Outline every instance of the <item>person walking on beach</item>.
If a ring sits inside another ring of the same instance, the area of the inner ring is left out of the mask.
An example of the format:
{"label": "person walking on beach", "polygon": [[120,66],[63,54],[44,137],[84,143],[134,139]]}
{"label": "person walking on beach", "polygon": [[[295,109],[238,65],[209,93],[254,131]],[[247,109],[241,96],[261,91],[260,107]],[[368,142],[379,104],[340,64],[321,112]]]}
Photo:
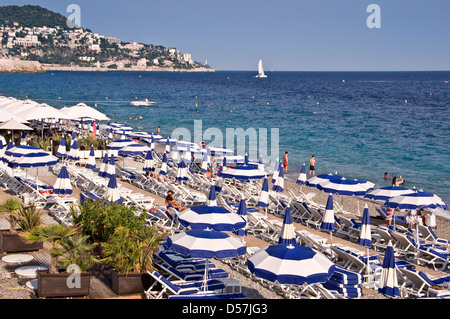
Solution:
{"label": "person walking on beach", "polygon": [[310,165],[309,175],[315,175],[315,166],[316,164],[315,155],[312,155],[312,156],[309,161]]}
{"label": "person walking on beach", "polygon": [[288,152],[286,151],[283,157],[283,164],[285,172],[286,173],[287,173],[288,163]]}

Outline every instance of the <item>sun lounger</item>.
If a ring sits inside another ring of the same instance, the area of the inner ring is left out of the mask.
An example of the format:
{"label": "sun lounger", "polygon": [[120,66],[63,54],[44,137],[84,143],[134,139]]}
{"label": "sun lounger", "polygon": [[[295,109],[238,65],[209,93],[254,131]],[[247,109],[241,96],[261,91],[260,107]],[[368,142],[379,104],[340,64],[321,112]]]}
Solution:
{"label": "sun lounger", "polygon": [[[194,271],[187,269],[179,270],[173,267],[166,263],[163,262],[158,264],[158,267],[163,270],[169,274],[169,279],[173,277],[179,280],[192,281],[202,280],[204,277],[204,270],[198,271]],[[210,279],[224,278],[229,277],[229,273],[222,269],[216,268],[212,268],[214,269],[209,269],[207,274]]]}
{"label": "sun lounger", "polygon": [[424,273],[420,271],[413,271],[406,269],[400,269],[400,271],[405,278],[407,279],[399,288],[403,296],[408,297],[412,296],[415,297],[428,297],[431,293],[436,296],[437,295],[450,295],[450,290],[444,288],[437,282],[431,279]]}
{"label": "sun lounger", "polygon": [[436,235],[431,227],[423,225],[418,225],[418,229],[424,239],[425,240],[433,242],[434,244],[443,245],[449,245],[449,241],[446,239],[440,238]]}
{"label": "sun lounger", "polygon": [[[407,222],[405,216],[401,216],[397,215],[394,214],[392,217],[391,223],[400,223],[407,224]],[[376,210],[383,220],[388,221],[387,216],[387,212],[383,209],[380,208]]]}
{"label": "sun lounger", "polygon": [[[192,281],[188,282],[184,281],[171,281],[154,270],[153,272],[146,272],[154,279],[154,283],[144,292],[148,299],[160,299],[164,297],[173,296],[186,296],[195,295],[203,292],[205,287],[209,295],[214,291],[220,291],[224,289],[225,285],[220,281],[215,279],[207,280],[206,282],[202,281]],[[162,286],[160,290],[157,289],[158,285]]]}
{"label": "sun lounger", "polygon": [[[204,271],[205,265],[205,260],[196,258],[189,257],[175,252],[171,250],[164,250],[155,255],[155,256],[161,259],[162,261],[167,263],[173,267],[178,270],[182,270],[187,271],[185,270],[197,271],[201,270]],[[208,260],[208,269],[212,269],[216,268],[215,264]]]}

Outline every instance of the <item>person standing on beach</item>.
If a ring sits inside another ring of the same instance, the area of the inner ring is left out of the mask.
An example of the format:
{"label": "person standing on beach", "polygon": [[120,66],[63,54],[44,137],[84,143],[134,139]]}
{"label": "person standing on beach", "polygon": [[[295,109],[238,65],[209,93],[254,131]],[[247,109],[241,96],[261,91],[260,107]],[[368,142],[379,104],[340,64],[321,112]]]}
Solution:
{"label": "person standing on beach", "polygon": [[285,171],[285,173],[287,173],[288,163],[288,152],[286,151],[283,157],[283,164]]}
{"label": "person standing on beach", "polygon": [[316,164],[315,155],[312,155],[312,156],[309,161],[310,165],[309,175],[315,175],[315,166]]}

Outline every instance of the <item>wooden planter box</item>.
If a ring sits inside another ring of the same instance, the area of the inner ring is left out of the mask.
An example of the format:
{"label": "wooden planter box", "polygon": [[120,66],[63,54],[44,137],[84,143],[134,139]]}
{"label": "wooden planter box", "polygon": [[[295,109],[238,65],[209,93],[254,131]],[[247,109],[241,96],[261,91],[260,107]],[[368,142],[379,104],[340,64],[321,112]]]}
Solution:
{"label": "wooden planter box", "polygon": [[71,273],[62,272],[64,273],[49,274],[47,270],[42,270],[37,272],[38,274],[37,278],[38,282],[38,298],[55,297],[80,297],[89,295],[90,283],[90,273],[79,273],[80,279],[80,283],[79,287],[69,287],[67,280],[70,275],[75,275]]}
{"label": "wooden planter box", "polygon": [[0,251],[2,254],[14,252],[22,252],[35,251],[43,249],[43,242],[35,242],[31,243],[29,242],[19,234],[12,234],[7,231],[2,231],[0,234]]}
{"label": "wooden planter box", "polygon": [[111,273],[112,285],[112,290],[118,295],[135,294],[139,294],[144,293],[145,289],[148,289],[150,280],[148,274],[134,273],[127,273],[129,274],[122,273],[118,273],[112,269]]}

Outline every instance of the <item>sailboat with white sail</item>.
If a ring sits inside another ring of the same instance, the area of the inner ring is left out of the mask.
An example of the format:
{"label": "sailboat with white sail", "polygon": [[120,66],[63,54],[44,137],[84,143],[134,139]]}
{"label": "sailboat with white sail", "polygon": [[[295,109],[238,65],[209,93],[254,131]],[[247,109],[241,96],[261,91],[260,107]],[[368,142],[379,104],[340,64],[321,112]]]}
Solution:
{"label": "sailboat with white sail", "polygon": [[258,69],[258,75],[254,76],[257,78],[265,78],[268,76],[266,75],[265,75],[263,67],[262,59],[259,60]]}

